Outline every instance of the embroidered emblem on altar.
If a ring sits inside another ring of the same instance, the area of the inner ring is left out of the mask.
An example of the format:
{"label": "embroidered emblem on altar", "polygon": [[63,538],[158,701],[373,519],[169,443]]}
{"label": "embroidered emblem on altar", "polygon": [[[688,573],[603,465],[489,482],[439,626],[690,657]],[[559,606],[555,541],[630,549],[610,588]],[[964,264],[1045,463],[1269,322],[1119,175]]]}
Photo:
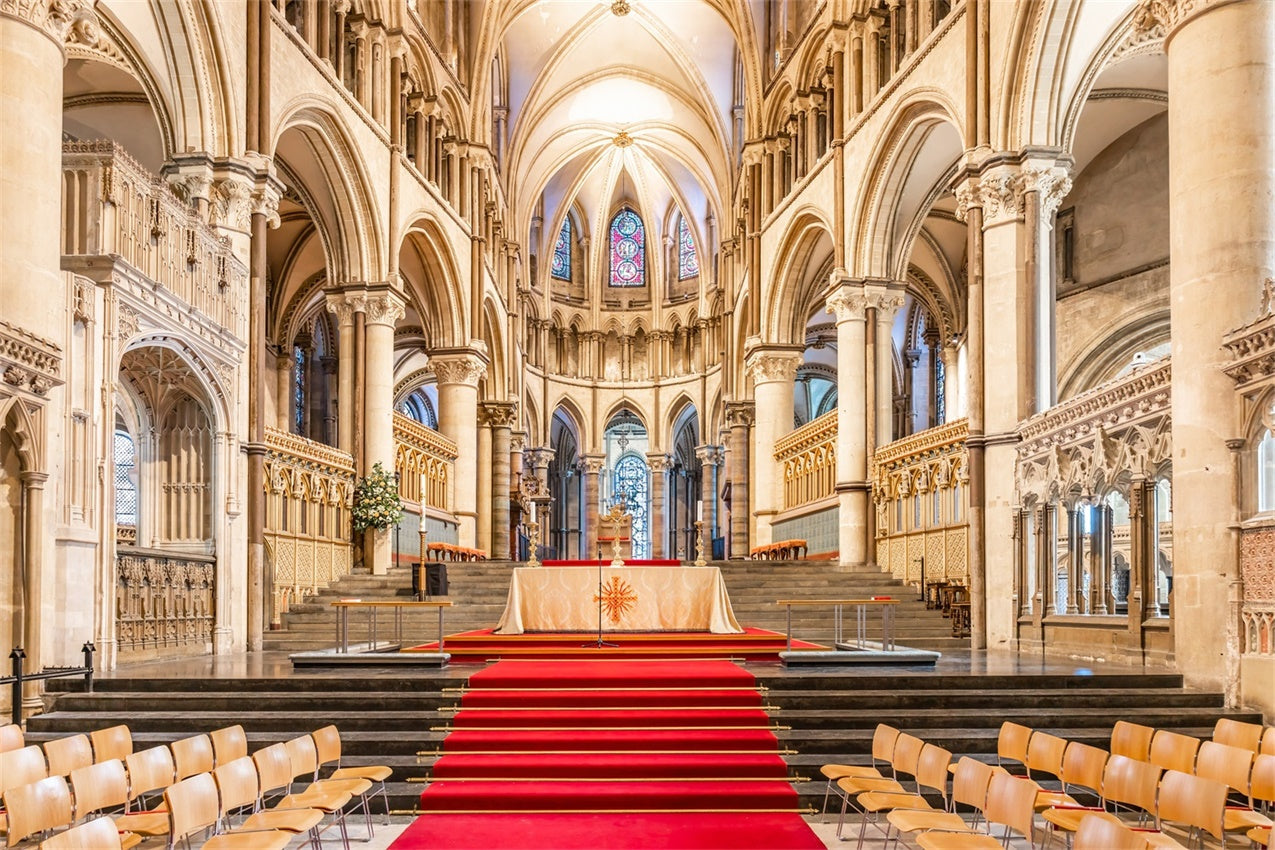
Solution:
{"label": "embroidered emblem on altar", "polygon": [[618,576],[612,576],[609,581],[602,586],[601,596],[595,595],[592,601],[601,603],[612,624],[618,624],[622,616],[633,608],[638,598],[631,585]]}

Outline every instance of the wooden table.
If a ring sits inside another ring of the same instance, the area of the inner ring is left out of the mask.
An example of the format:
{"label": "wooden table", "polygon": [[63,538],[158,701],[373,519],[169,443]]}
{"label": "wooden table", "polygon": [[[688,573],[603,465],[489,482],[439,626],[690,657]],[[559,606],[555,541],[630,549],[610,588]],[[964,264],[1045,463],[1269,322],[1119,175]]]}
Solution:
{"label": "wooden table", "polygon": [[863,649],[866,645],[867,637],[867,611],[870,607],[879,606],[881,611],[882,633],[881,647],[885,651],[894,651],[894,611],[900,600],[888,599],[831,599],[827,600],[777,600],[776,604],[787,606],[787,623],[786,630],[788,651],[792,650],[792,606],[813,606],[832,607],[834,620],[834,644],[843,642],[844,623],[843,610],[846,605],[855,606],[856,632],[856,645]]}
{"label": "wooden table", "polygon": [[438,612],[438,636],[439,652],[443,652],[444,628],[444,609],[453,605],[451,601],[444,600],[436,601],[365,601],[358,599],[345,599],[332,602],[331,606],[337,609],[338,615],[336,626],[337,653],[349,654],[349,613],[351,609],[363,609],[368,611],[368,651],[377,651],[377,612],[383,608],[392,608],[394,612],[395,644],[401,646],[403,608],[416,609],[435,608]]}

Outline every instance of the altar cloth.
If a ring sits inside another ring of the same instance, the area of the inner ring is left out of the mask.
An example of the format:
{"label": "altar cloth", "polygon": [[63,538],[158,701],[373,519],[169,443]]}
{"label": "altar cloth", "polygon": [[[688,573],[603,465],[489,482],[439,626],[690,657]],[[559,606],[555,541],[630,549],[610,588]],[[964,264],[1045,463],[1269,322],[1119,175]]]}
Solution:
{"label": "altar cloth", "polygon": [[[718,567],[602,567],[601,571],[602,631],[704,631],[716,634],[735,634],[743,632],[734,615],[725,584]],[[593,567],[559,567],[555,568],[518,568],[513,571],[506,608],[494,633],[504,635],[532,632],[596,632],[598,628],[599,570]]]}

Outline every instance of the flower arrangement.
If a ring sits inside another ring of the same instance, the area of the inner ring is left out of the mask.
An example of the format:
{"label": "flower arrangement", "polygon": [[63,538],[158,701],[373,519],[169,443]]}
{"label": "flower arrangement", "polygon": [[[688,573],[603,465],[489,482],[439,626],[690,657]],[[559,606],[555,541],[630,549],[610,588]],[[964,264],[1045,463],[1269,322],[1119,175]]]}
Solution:
{"label": "flower arrangement", "polygon": [[403,513],[402,505],[398,492],[395,476],[384,470],[382,463],[377,462],[369,474],[359,481],[355,490],[352,517],[354,531],[363,531],[367,529],[385,529],[399,522]]}

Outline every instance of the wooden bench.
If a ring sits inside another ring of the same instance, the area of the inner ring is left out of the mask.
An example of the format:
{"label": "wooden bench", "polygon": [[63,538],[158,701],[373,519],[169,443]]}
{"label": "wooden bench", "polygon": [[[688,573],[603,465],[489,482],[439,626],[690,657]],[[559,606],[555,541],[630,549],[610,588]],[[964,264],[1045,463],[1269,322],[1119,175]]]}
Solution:
{"label": "wooden bench", "polygon": [[807,553],[807,541],[803,539],[792,539],[755,547],[750,552],[750,559],[757,560],[781,560],[804,559]]}
{"label": "wooden bench", "polygon": [[432,542],[427,544],[427,560],[460,562],[483,561],[488,560],[488,555],[484,550],[471,548],[442,542]]}

